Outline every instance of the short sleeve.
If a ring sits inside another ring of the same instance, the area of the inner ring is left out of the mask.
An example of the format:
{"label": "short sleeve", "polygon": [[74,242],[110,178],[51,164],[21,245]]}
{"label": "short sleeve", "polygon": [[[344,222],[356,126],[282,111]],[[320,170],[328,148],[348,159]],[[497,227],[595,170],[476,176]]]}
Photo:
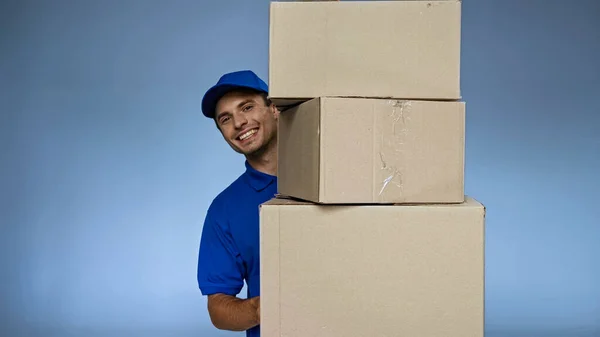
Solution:
{"label": "short sleeve", "polygon": [[203,295],[208,295],[218,293],[222,293],[234,296],[238,294],[243,287],[244,283],[243,273],[239,261],[241,258],[239,253],[235,247],[233,240],[226,224],[216,216],[213,204],[207,213],[202,232],[200,243],[197,276],[198,283],[200,290]]}

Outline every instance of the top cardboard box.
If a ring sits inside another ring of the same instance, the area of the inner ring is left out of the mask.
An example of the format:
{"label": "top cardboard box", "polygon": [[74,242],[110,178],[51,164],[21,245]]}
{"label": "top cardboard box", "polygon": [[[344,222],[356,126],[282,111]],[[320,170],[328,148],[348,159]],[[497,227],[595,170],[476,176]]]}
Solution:
{"label": "top cardboard box", "polygon": [[411,1],[347,1],[271,2],[270,9],[269,83],[271,97],[280,107],[323,96],[410,99],[461,100],[460,81],[461,0]]}

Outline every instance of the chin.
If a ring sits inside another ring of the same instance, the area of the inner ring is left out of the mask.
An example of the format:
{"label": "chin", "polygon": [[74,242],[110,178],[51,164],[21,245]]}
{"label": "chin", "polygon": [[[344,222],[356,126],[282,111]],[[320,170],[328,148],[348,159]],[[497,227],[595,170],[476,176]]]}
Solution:
{"label": "chin", "polygon": [[234,143],[230,143],[230,145],[235,152],[245,155],[250,155],[258,151],[260,147],[258,147],[252,144],[246,146],[242,146],[233,142]]}
{"label": "chin", "polygon": [[261,149],[265,145],[262,140],[262,139],[257,137],[257,138],[250,142],[246,144],[240,144],[240,142],[236,140],[233,144],[238,150],[239,151],[245,154],[255,152]]}
{"label": "chin", "polygon": [[249,146],[241,148],[238,148],[238,152],[246,156],[253,156],[258,155],[262,153],[266,147],[267,146],[261,145],[263,146],[254,145],[254,144]]}

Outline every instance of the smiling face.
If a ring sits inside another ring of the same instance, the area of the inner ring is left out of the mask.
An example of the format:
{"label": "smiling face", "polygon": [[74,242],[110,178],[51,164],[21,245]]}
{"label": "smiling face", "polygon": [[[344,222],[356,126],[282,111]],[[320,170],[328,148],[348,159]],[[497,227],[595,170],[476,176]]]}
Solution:
{"label": "smiling face", "polygon": [[277,127],[278,111],[274,105],[268,105],[263,96],[259,93],[248,91],[231,91],[222,97],[218,102],[216,106],[215,117],[216,122],[224,138],[231,147],[237,152],[243,154],[247,157],[258,156],[270,149],[274,149],[277,141]]}

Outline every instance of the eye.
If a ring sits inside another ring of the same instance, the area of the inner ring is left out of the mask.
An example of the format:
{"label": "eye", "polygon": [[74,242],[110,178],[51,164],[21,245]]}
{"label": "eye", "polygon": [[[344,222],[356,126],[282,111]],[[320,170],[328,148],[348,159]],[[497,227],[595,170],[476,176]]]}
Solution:
{"label": "eye", "polygon": [[244,112],[249,111],[253,108],[253,105],[248,105],[244,107],[243,110]]}
{"label": "eye", "polygon": [[222,117],[220,121],[221,125],[222,124],[228,121],[229,119],[229,117]]}

